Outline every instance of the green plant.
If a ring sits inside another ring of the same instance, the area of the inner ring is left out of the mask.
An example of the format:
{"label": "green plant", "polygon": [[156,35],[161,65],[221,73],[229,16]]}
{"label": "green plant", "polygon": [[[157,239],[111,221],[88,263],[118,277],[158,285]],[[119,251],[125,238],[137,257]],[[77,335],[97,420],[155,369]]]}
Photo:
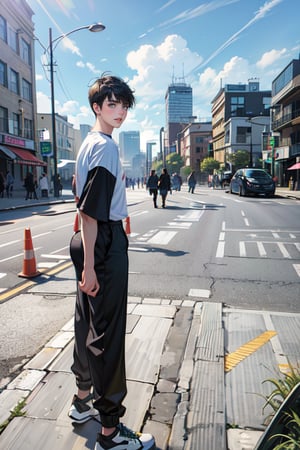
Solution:
{"label": "green plant", "polygon": [[[297,411],[290,409],[278,414],[282,414],[281,424],[278,430],[281,433],[272,434],[269,439],[269,442],[276,438],[276,445],[271,449],[278,450],[300,450],[300,444],[300,401],[298,403],[294,404]],[[300,382],[300,368],[299,363],[296,368],[288,361],[288,373],[280,373],[279,378],[271,378],[263,381],[263,383],[270,382],[275,388],[271,393],[271,394],[265,397],[266,402],[263,408],[263,412],[268,405],[273,409],[273,413],[268,416],[268,419],[271,419],[279,409],[291,392]]]}
{"label": "green plant", "polygon": [[23,409],[26,403],[26,401],[27,400],[24,399],[20,400],[13,410],[11,410],[11,412],[10,416],[6,421],[1,424],[0,425],[0,435],[9,423],[14,417],[18,417],[23,416],[26,414],[26,411],[23,411]]}
{"label": "green plant", "polygon": [[287,435],[281,434],[277,434],[271,437],[271,439],[279,437],[283,437],[283,442],[279,444],[274,447],[274,450],[293,450],[300,449],[300,417],[293,410],[290,415],[289,413],[288,415],[291,419],[287,424],[289,428],[289,434]]}
{"label": "green plant", "polygon": [[263,397],[267,400],[263,408],[263,412],[267,406],[270,405],[275,413],[280,407],[282,403],[286,398],[294,387],[300,382],[300,366],[295,367],[294,368],[290,362],[288,362],[289,372],[285,374],[281,374],[281,377],[278,379],[273,378],[269,379],[263,381],[263,383],[269,382],[273,384],[275,388],[268,397]]}

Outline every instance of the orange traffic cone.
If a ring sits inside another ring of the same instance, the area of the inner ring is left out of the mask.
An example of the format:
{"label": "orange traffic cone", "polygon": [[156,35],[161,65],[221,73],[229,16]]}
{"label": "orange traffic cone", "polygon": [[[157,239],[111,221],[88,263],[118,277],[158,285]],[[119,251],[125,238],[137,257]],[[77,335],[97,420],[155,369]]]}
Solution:
{"label": "orange traffic cone", "polygon": [[80,230],[79,221],[79,215],[77,212],[76,214],[74,223],[73,228],[74,233],[78,232]]}
{"label": "orange traffic cone", "polygon": [[33,247],[30,228],[26,228],[25,230],[24,237],[24,252],[23,267],[23,271],[18,274],[19,277],[22,277],[29,278],[38,276],[40,273],[36,268],[36,264]]}
{"label": "orange traffic cone", "polygon": [[126,217],[125,222],[125,231],[127,235],[130,235],[131,233],[130,221],[130,217],[128,217],[130,216]]}

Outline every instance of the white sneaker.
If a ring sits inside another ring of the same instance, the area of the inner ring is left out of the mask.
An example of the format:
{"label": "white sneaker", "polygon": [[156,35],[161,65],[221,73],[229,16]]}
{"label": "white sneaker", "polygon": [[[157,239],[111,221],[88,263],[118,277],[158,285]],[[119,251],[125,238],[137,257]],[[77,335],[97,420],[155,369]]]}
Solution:
{"label": "white sneaker", "polygon": [[99,414],[99,412],[93,408],[91,401],[93,397],[91,393],[90,395],[83,399],[79,399],[75,394],[72,401],[72,404],[69,410],[68,415],[72,420],[72,422],[78,423],[81,424],[86,422]]}
{"label": "white sneaker", "polygon": [[138,433],[134,432],[126,427],[122,424],[118,424],[116,431],[112,435],[108,436],[103,436],[102,434],[98,434],[97,441],[94,450],[109,450],[113,449],[122,450],[155,450],[156,446],[154,438],[151,434],[142,433]]}

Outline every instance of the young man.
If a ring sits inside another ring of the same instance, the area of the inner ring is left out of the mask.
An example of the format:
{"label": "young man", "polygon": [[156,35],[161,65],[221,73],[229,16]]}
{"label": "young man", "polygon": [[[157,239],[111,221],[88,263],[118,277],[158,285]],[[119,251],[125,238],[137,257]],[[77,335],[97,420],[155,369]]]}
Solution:
{"label": "young man", "polygon": [[[76,377],[78,392],[74,397],[69,415],[74,422],[83,423],[98,412],[100,416],[101,428],[94,450],[115,449],[133,450],[144,449],[155,449],[155,441],[151,435],[135,433],[120,424],[120,418],[125,414],[125,408],[122,404],[127,392],[125,370],[125,342],[128,276],[128,240],[123,227],[123,220],[127,215],[125,176],[120,163],[118,148],[111,135],[114,128],[119,128],[126,118],[128,109],[134,105],[135,101],[133,92],[123,80],[113,76],[104,76],[95,82],[89,90],[89,101],[97,122],[82,144],[77,158],[76,169],[76,198],[81,224],[81,232],[76,234],[71,241],[70,250],[78,281],[75,316],[75,336],[74,359],[72,370]],[[90,406],[91,394],[93,388],[94,407]]]}

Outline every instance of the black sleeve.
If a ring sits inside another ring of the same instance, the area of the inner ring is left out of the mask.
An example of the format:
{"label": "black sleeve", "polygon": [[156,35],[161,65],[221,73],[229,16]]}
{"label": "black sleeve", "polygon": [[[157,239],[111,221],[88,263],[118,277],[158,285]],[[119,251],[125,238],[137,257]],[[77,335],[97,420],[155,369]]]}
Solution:
{"label": "black sleeve", "polygon": [[107,222],[110,216],[110,207],[116,180],[112,173],[103,167],[97,166],[88,173],[87,179],[85,184],[77,206],[82,212],[97,220]]}

